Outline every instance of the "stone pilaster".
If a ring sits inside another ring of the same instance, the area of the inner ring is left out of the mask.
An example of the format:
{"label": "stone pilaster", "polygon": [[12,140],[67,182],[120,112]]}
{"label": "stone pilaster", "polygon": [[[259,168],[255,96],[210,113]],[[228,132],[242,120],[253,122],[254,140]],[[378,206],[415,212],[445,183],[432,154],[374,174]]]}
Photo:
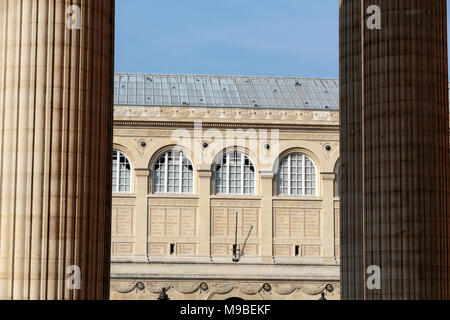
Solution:
{"label": "stone pilaster", "polygon": [[335,255],[335,239],[334,216],[334,185],[335,173],[321,173],[322,182],[323,206],[322,204],[323,210],[323,242],[323,254],[324,258],[334,261]]}
{"label": "stone pilaster", "polygon": [[149,211],[148,206],[149,182],[149,178],[151,174],[150,170],[146,169],[135,169],[136,183],[135,182],[136,189],[136,221],[140,221],[136,225],[136,238],[135,251],[136,259],[142,259],[142,261],[146,261],[148,254],[148,237],[149,233],[148,218]]}
{"label": "stone pilaster", "polygon": [[[446,0],[422,1],[340,0],[340,79],[342,193],[341,197],[342,299],[450,299],[449,270],[449,243],[450,191],[448,123],[448,77]],[[381,290],[367,290],[366,270],[371,264],[381,267]],[[370,5],[378,5],[381,9],[381,29],[368,29],[365,22],[372,14],[365,13]]]}
{"label": "stone pilaster", "polygon": [[264,262],[273,262],[273,206],[272,202],[273,196],[273,186],[274,172],[261,172],[261,196],[262,200],[261,209],[261,256]]}
{"label": "stone pilaster", "polygon": [[[107,299],[109,292],[110,219],[111,211],[111,178],[114,8],[114,0],[91,1],[81,0],[64,1],[2,0],[0,4],[0,145],[0,299]],[[70,290],[66,281],[68,267],[74,265],[80,267],[80,290]],[[76,8],[71,13],[72,29],[67,26],[67,8],[72,5],[79,6],[79,25]]]}
{"label": "stone pilaster", "polygon": [[198,174],[199,180],[198,184],[199,206],[198,213],[199,235],[199,243],[198,256],[201,258],[211,258],[211,206],[210,202],[211,192],[211,186],[212,170],[198,170]]}

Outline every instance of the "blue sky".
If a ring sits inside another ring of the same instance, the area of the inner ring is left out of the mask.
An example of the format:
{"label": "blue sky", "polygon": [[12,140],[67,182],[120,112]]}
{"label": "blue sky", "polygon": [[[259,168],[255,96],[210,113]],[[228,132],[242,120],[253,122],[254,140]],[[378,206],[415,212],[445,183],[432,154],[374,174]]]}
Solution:
{"label": "blue sky", "polygon": [[266,75],[338,78],[338,0],[156,0],[116,0],[116,72],[147,73],[242,75]]}

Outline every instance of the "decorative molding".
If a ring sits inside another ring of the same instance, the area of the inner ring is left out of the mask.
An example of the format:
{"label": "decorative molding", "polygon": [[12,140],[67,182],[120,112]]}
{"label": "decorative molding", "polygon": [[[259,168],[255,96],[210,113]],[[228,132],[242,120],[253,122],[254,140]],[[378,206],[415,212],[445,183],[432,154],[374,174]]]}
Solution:
{"label": "decorative molding", "polygon": [[275,176],[277,174],[272,171],[260,171],[260,175],[261,179],[273,179]]}
{"label": "decorative molding", "polygon": [[[137,281],[131,282],[112,282],[111,290],[121,294],[130,294],[134,290],[143,292],[147,291],[154,294],[160,294],[165,287],[168,292],[172,288],[179,293],[187,295],[200,294],[204,291],[207,295],[206,299],[210,299],[215,295],[225,295],[229,294],[234,290],[238,290],[241,294],[253,296],[259,294],[261,298],[265,298],[264,294],[271,294],[272,290],[276,294],[285,296],[294,295],[297,291],[310,296],[318,296],[325,291],[327,296],[340,296],[340,282],[326,282],[314,283],[298,281],[296,282],[267,282],[263,281],[253,282],[226,281],[222,282],[218,281],[209,282],[204,282],[200,280],[196,281],[174,281],[170,282],[152,281]],[[264,290],[265,286],[268,290]]]}
{"label": "decorative molding", "polygon": [[144,281],[146,289],[150,291],[151,293],[158,294],[162,293],[162,288],[165,288],[167,293],[172,287],[173,289],[173,285],[171,283],[165,282],[158,282]]}
{"label": "decorative molding", "polygon": [[200,169],[199,171],[198,169],[199,178],[205,178],[209,179],[212,178],[213,174],[213,171],[212,170],[208,170]]}
{"label": "decorative molding", "polygon": [[273,290],[278,294],[281,295],[289,295],[291,294],[298,289],[298,286],[294,285],[296,284],[284,283],[276,283],[272,285]]}
{"label": "decorative molding", "polygon": [[235,284],[225,283],[212,283],[209,285],[211,289],[210,290],[217,294],[226,294],[230,292],[234,289],[235,289]]}
{"label": "decorative molding", "polygon": [[147,179],[150,175],[150,171],[151,170],[147,169],[136,168],[135,170],[134,168],[135,174],[138,177],[147,177]]}
{"label": "decorative molding", "polygon": [[138,282],[130,282],[126,284],[125,284],[113,282],[111,284],[111,289],[116,292],[120,293],[125,294],[129,293],[136,289],[137,287]]}
{"label": "decorative molding", "polygon": [[199,290],[202,283],[203,282],[199,281],[197,282],[182,282],[178,283],[173,286],[178,292],[185,294],[192,294],[198,291]]}
{"label": "decorative molding", "polygon": [[261,291],[263,289],[264,283],[240,283],[239,286],[239,290],[243,293],[249,295],[255,295]]}
{"label": "decorative molding", "polygon": [[327,181],[334,181],[336,179],[336,175],[333,171],[332,173],[326,172],[321,172],[320,175],[322,179],[322,180]]}
{"label": "decorative molding", "polygon": [[300,290],[306,294],[311,295],[318,295],[322,293],[326,288],[326,285],[328,284],[321,284],[317,286],[310,286],[304,285],[299,287]]}
{"label": "decorative molding", "polygon": [[[339,129],[339,124],[314,124],[292,123],[243,123],[230,119],[230,122],[202,122],[202,128],[227,129],[232,128],[230,129],[238,128],[245,129],[249,128],[258,129],[274,129],[297,130],[302,129],[307,131],[312,130],[317,130],[338,133]],[[148,128],[163,127],[170,127],[194,129],[194,122],[170,121],[160,121],[128,120],[114,120],[114,126],[116,134],[126,134],[118,129],[122,127]],[[171,136],[172,132],[161,130],[153,134],[155,136]],[[310,139],[314,139],[316,137],[321,137],[322,140],[328,138],[330,136],[313,134],[314,135],[307,135]]]}
{"label": "decorative molding", "polygon": [[255,109],[239,108],[223,108],[179,107],[131,106],[114,106],[114,117],[118,119],[142,119],[153,120],[161,118],[166,118],[199,119],[203,120],[207,119],[220,120],[256,120],[301,121],[318,121],[335,122],[339,121],[339,111],[294,110]]}

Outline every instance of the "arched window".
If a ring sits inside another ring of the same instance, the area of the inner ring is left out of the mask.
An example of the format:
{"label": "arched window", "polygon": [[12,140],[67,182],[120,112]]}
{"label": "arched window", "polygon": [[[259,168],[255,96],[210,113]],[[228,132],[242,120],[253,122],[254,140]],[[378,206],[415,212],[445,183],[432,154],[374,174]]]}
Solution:
{"label": "arched window", "polygon": [[340,166],[338,166],[335,173],[336,175],[334,183],[334,196],[338,198],[339,196],[340,198],[340,190],[341,192],[340,183],[341,177]]}
{"label": "arched window", "polygon": [[117,150],[113,150],[113,172],[112,191],[118,193],[123,192],[123,193],[127,192],[131,192],[131,164],[127,156],[122,152]]}
{"label": "arched window", "polygon": [[180,151],[172,150],[174,151],[169,151],[161,155],[156,162],[153,169],[153,193],[193,193],[193,167],[192,163],[186,155]]}
{"label": "arched window", "polygon": [[220,161],[217,165],[215,170],[216,192],[218,194],[255,194],[255,168],[251,160],[243,153],[235,151],[224,154]]}
{"label": "arched window", "polygon": [[277,189],[279,195],[300,195],[304,196],[313,195],[313,196],[317,194],[317,183],[316,179],[317,175],[315,166],[312,160],[307,156],[301,153],[293,153],[283,159],[280,164],[277,176]]}

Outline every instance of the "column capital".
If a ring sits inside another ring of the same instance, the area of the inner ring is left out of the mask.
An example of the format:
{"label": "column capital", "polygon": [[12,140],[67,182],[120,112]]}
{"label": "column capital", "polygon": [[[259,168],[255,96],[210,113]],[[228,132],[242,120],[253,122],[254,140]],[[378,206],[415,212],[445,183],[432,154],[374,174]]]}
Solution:
{"label": "column capital", "polygon": [[152,172],[147,168],[138,168],[133,171],[135,171],[135,175],[138,177],[146,177],[150,176],[150,172]]}
{"label": "column capital", "polygon": [[211,178],[212,176],[212,170],[210,170],[200,169],[199,171],[198,169],[199,178]]}
{"label": "column capital", "polygon": [[334,181],[336,177],[336,173],[332,172],[322,172],[320,173],[323,180],[332,180]]}
{"label": "column capital", "polygon": [[261,179],[273,179],[275,175],[276,174],[272,171],[260,171],[260,175]]}

